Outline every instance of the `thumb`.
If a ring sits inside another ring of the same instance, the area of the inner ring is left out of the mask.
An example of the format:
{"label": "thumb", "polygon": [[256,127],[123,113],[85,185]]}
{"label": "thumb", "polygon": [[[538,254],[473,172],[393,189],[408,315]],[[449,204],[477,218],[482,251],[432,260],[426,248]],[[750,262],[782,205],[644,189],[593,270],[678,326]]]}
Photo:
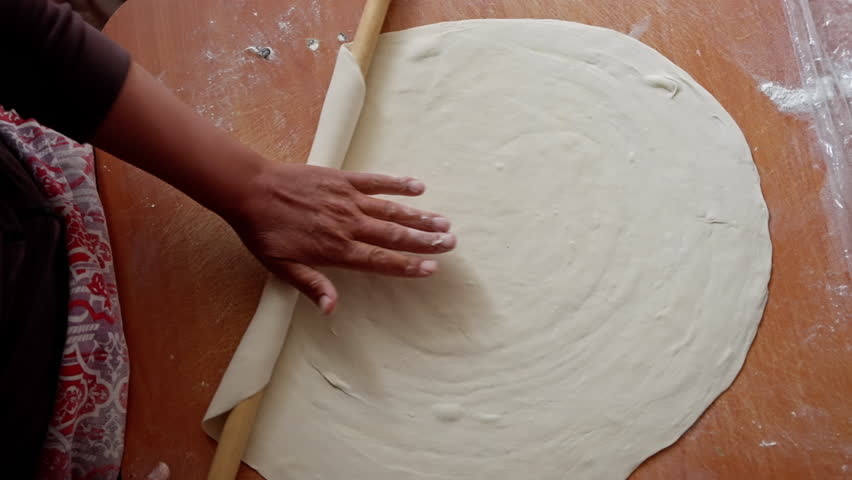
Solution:
{"label": "thumb", "polygon": [[325,315],[331,314],[336,308],[338,295],[336,289],[330,279],[320,272],[306,265],[293,262],[282,262],[277,272],[283,279],[292,285],[315,303]]}

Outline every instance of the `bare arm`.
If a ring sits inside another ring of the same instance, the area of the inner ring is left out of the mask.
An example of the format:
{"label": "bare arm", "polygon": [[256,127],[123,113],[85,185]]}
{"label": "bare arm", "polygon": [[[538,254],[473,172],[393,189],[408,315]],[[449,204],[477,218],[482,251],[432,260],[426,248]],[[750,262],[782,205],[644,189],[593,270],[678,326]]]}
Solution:
{"label": "bare arm", "polygon": [[433,214],[420,212],[367,196],[375,194],[420,195],[425,187],[415,180],[365,174],[344,173],[336,170],[281,163],[263,158],[198,116],[139,66],[132,63],[126,51],[72,13],[68,7],[41,0],[0,0],[0,60],[17,68],[0,76],[0,104],[36,119],[81,141],[92,141],[97,146],[163,179],[227,220],[266,267],[297,287],[328,313],[335,308],[338,295],[330,281],[313,267],[334,266],[409,277],[428,276],[437,269],[437,262],[399,252],[438,253],[452,249],[456,240],[448,231],[450,222]]}
{"label": "bare arm", "polygon": [[435,214],[415,210],[369,196],[374,194],[421,195],[426,187],[416,180],[275,162],[264,158],[228,136],[181,102],[141,67],[134,64],[112,108],[94,138],[95,145],[163,179],[227,220],[239,234],[247,246],[269,269],[297,287],[329,314],[337,303],[337,292],[328,278],[314,268],[320,266],[342,267],[398,276],[419,277],[431,275],[438,267],[436,262],[400,252],[441,253],[452,249],[456,242],[447,220]]}

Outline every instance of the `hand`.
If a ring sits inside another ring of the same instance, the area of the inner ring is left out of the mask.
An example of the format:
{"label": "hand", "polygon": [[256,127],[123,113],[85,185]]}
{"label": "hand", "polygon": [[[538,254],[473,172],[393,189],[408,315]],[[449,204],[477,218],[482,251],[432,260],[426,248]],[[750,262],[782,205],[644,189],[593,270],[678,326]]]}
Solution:
{"label": "hand", "polygon": [[376,194],[420,195],[424,190],[423,184],[413,179],[344,172],[332,169],[270,162],[214,127],[181,102],[140,66],[133,63],[120,93],[94,140],[97,146],[163,179],[227,220],[258,259],[270,270],[295,286],[329,314],[336,307],[337,293],[329,279],[314,268],[321,266],[341,267],[385,274],[413,277],[428,276],[437,270],[438,262],[400,253],[441,253],[452,249],[457,241],[445,218],[368,196]]}
{"label": "hand", "polygon": [[256,257],[271,271],[290,283],[317,304],[324,313],[331,313],[336,306],[338,295],[332,281],[314,268],[322,266],[340,267],[382,274],[409,277],[426,277],[438,271],[437,261],[403,253],[431,254],[446,252],[456,247],[456,236],[448,232],[451,224],[443,217],[370,196],[377,194],[417,196],[425,192],[424,184],[414,179],[364,173],[347,172],[321,167],[267,162],[265,166],[246,183],[236,209],[224,216]]}

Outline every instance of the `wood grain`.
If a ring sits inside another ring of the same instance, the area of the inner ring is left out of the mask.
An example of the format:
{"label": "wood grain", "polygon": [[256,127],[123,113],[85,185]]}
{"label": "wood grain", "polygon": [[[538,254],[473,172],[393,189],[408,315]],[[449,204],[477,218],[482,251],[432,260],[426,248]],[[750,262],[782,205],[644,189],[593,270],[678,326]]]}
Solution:
{"label": "wood grain", "polygon": [[[825,213],[823,190],[826,172],[820,152],[814,147],[807,119],[783,115],[757,88],[761,81],[798,82],[798,74],[780,4],[775,0],[600,0],[593,2],[558,0],[409,0],[391,5],[386,31],[442,21],[472,18],[552,18],[576,21],[639,34],[645,21],[650,22],[641,39],[681,66],[718,98],[742,128],[753,151],[770,211],[774,268],[766,314],[741,375],[679,442],[638,467],[634,479],[847,478],[852,472],[852,352],[850,274],[842,260],[843,248]],[[161,460],[169,464],[176,479],[203,478],[216,446],[202,432],[198,423],[256,305],[265,275],[225,223],[167,185],[104,154],[99,155],[98,174],[112,237],[121,299],[132,362],[124,478],[141,478]],[[181,0],[130,0],[110,22],[105,30],[158,78],[222,129],[266,155],[283,161],[302,162],[307,156],[342,32],[352,39],[363,1]],[[270,62],[243,52],[249,45],[269,45],[275,52]],[[256,479],[260,476],[243,466],[239,479]],[[307,49],[308,39],[320,40],[318,50]]]}

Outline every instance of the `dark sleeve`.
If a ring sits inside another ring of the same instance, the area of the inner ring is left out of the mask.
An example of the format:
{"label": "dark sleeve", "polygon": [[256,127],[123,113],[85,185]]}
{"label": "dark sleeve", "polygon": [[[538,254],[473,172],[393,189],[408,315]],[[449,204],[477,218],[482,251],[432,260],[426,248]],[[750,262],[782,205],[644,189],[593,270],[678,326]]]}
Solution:
{"label": "dark sleeve", "polygon": [[130,66],[130,56],[125,50],[85,22],[66,5],[58,5],[46,0],[0,0],[0,104],[9,109],[15,109],[23,117],[32,118],[81,142],[89,141],[109,111],[123,84]]}

